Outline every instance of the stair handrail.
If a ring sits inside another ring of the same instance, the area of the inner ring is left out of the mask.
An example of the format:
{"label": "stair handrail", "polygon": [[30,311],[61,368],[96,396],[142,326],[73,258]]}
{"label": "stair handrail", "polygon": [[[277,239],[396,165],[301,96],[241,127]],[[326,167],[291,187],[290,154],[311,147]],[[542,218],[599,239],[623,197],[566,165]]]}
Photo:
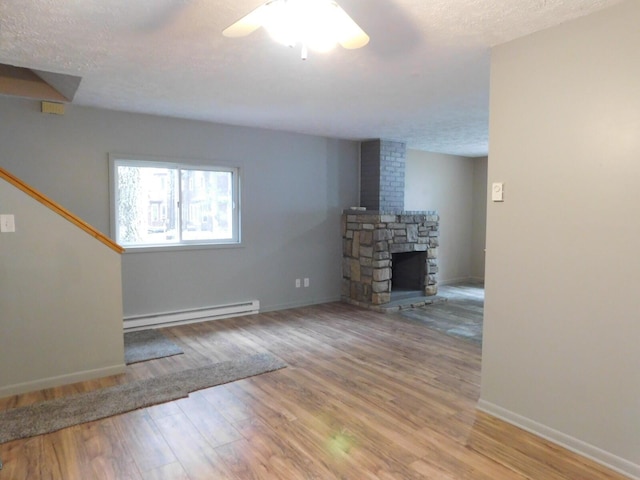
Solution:
{"label": "stair handrail", "polygon": [[0,167],[0,177],[13,185],[34,199],[60,215],[72,223],[110,248],[118,253],[123,253],[125,249],[91,225],[81,219],[57,203],[27,184],[17,177]]}

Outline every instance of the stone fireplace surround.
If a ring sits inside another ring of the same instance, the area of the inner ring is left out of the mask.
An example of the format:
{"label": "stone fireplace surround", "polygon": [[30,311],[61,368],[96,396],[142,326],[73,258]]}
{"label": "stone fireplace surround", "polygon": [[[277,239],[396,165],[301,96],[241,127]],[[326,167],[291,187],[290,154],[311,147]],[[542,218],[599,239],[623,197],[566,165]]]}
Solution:
{"label": "stone fireplace surround", "polygon": [[391,302],[393,253],[426,252],[424,269],[423,296],[432,296],[437,294],[437,252],[439,228],[439,217],[435,211],[389,213],[354,209],[348,209],[342,214],[343,261],[342,299],[347,302],[367,307],[383,306]]}
{"label": "stone fireplace surround", "polygon": [[[439,217],[435,211],[404,211],[406,160],[406,143],[389,140],[377,139],[362,142],[360,148],[360,207],[354,207],[344,211],[342,218],[343,258],[342,299],[347,302],[382,311],[391,311],[410,306],[416,306],[433,303],[437,290],[436,278]],[[405,255],[396,257],[396,267],[406,261],[412,264],[396,270],[396,285],[398,278],[408,274],[410,283],[421,291],[400,300],[405,292],[398,292],[392,298],[394,254],[408,253],[424,251],[424,255]]]}

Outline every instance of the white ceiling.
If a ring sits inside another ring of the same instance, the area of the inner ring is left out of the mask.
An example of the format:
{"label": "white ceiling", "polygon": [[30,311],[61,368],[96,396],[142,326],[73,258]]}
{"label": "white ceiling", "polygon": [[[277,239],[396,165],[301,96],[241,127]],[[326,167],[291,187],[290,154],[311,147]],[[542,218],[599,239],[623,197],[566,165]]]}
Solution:
{"label": "white ceiling", "polygon": [[405,141],[409,148],[468,156],[486,156],[488,148],[488,112],[490,47],[616,4],[621,0],[340,0],[340,4],[372,39],[363,49],[349,51],[339,48],[327,54],[310,53],[308,61],[301,61],[299,49],[292,49],[273,43],[262,29],[243,39],[223,38],[221,31],[263,2],[257,0],[1,0],[0,5],[0,63],[83,77],[73,104],[307,133],[356,140],[378,138]]}

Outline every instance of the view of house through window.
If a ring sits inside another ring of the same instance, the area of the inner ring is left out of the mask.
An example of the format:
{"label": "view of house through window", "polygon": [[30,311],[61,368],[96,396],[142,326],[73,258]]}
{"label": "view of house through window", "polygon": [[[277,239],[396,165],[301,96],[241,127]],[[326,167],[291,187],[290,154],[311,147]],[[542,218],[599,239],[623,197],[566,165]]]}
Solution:
{"label": "view of house through window", "polygon": [[239,238],[237,205],[238,185],[238,170],[233,168],[192,166],[179,164],[120,159],[112,159],[113,196],[112,207],[112,226],[115,230],[115,241],[124,246],[163,246],[167,245],[237,243]]}

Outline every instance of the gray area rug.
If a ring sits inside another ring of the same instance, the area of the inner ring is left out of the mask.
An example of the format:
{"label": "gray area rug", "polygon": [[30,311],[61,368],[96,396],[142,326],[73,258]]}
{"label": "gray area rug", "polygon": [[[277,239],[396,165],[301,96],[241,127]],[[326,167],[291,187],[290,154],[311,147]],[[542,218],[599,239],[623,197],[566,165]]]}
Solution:
{"label": "gray area rug", "polygon": [[137,409],[185,397],[191,392],[276,370],[286,367],[285,363],[270,354],[257,354],[232,360],[120,385],[73,396],[47,401],[32,405],[9,410],[0,413],[0,444],[13,440],[49,433],[71,426],[104,418]]}
{"label": "gray area rug", "polygon": [[144,361],[171,356],[184,353],[180,347],[170,340],[157,330],[152,329],[125,333],[124,336],[125,361],[127,365]]}

